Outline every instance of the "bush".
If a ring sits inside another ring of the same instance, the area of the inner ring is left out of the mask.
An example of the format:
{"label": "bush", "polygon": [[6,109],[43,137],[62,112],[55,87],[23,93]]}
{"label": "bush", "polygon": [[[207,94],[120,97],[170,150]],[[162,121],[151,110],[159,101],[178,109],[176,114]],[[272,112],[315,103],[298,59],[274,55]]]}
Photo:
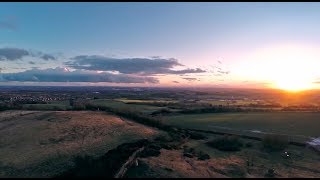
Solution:
{"label": "bush", "polygon": [[183,153],[183,156],[190,158],[193,158],[194,157],[193,154],[189,153],[185,152],[187,153]]}
{"label": "bush", "polygon": [[144,158],[154,156],[159,156],[161,153],[159,148],[152,147],[148,147],[146,148],[140,153],[140,157]]}
{"label": "bush", "polygon": [[268,169],[267,174],[266,172],[265,177],[273,178],[275,175],[275,170],[273,169]]}
{"label": "bush", "polygon": [[252,146],[254,145],[250,142],[248,142],[244,145],[248,148],[254,147]]}
{"label": "bush", "polygon": [[196,153],[194,148],[189,148],[185,147],[184,149],[184,153],[196,154],[194,153]]}
{"label": "bush", "polygon": [[239,151],[243,145],[243,143],[241,142],[239,137],[235,136],[225,135],[225,136],[217,138],[214,139],[214,140],[207,142],[207,146],[208,145],[219,150],[224,151]]}
{"label": "bush", "polygon": [[203,134],[189,131],[187,133],[191,139],[199,140],[206,139],[208,138],[204,135]]}
{"label": "bush", "polygon": [[198,160],[205,160],[210,159],[210,155],[201,151],[198,153],[197,152]]}
{"label": "bush", "polygon": [[278,151],[282,150],[286,148],[289,142],[288,141],[288,136],[282,135],[269,134],[264,136],[262,141],[263,147],[267,149],[268,150],[274,151]]}

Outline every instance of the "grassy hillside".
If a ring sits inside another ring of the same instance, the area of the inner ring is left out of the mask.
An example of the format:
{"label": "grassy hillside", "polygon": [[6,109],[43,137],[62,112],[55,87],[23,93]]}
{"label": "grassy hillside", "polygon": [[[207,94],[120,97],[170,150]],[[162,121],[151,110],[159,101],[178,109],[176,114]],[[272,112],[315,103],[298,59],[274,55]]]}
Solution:
{"label": "grassy hillside", "polygon": [[124,120],[114,115],[109,115],[104,112],[80,111],[5,111],[0,113],[0,155],[1,159],[0,168],[0,177],[46,177],[51,176],[67,169],[72,166],[72,156],[81,155],[99,156],[125,142],[130,142],[144,138],[151,138],[162,132],[156,130],[134,122]]}

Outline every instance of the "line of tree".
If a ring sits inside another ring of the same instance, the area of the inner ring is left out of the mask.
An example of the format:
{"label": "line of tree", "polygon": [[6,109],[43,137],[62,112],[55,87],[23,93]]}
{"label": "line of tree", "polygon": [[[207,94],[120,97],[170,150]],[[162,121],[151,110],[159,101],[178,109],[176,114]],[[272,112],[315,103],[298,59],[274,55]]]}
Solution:
{"label": "line of tree", "polygon": [[144,124],[148,126],[154,127],[162,130],[169,131],[173,130],[173,128],[171,126],[167,125],[165,125],[159,117],[151,117],[147,115],[140,112],[134,110],[130,108],[124,107],[126,108],[114,108],[103,106],[99,106],[92,104],[88,103],[87,105],[86,103],[86,109],[89,110],[97,110],[97,109],[114,113],[115,114],[135,121],[139,123]]}

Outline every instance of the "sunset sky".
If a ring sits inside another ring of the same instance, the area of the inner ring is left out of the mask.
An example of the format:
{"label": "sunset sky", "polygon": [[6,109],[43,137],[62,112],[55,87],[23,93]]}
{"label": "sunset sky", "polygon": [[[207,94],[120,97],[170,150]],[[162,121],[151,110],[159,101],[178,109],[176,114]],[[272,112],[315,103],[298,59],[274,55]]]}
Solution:
{"label": "sunset sky", "polygon": [[251,3],[82,3],[36,3],[0,3],[0,85],[98,85],[145,86],[242,87],[267,87],[294,90],[320,88],[320,3],[265,3],[261,2]]}

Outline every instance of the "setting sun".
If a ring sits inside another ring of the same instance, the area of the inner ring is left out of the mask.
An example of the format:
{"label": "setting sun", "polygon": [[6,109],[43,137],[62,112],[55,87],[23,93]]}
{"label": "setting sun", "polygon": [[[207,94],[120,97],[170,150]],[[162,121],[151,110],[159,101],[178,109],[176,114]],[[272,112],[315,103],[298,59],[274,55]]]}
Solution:
{"label": "setting sun", "polygon": [[263,82],[267,82],[269,87],[293,92],[317,88],[314,83],[319,75],[319,73],[317,69],[320,65],[319,61],[317,61],[317,57],[319,57],[319,50],[311,46],[304,45],[288,44],[283,44],[281,45],[272,45],[262,48],[258,49],[250,54],[244,59],[240,59],[239,64],[235,65],[238,69],[235,68],[233,72],[239,77],[253,80]]}
{"label": "setting sun", "polygon": [[274,50],[272,59],[274,60],[273,64],[274,68],[268,67],[272,69],[271,74],[271,79],[274,84],[275,88],[277,88],[289,91],[295,91],[293,92],[305,90],[314,88],[312,83],[315,76],[316,68],[318,64],[317,63],[316,57],[315,53],[310,50],[306,48],[289,46],[285,46],[278,49]]}
{"label": "setting sun", "polygon": [[302,79],[303,80],[298,79],[294,79],[294,76],[292,79],[286,78],[280,79],[275,82],[275,87],[280,89],[292,92],[295,92],[305,90],[311,89],[312,87],[311,83],[308,82]]}

